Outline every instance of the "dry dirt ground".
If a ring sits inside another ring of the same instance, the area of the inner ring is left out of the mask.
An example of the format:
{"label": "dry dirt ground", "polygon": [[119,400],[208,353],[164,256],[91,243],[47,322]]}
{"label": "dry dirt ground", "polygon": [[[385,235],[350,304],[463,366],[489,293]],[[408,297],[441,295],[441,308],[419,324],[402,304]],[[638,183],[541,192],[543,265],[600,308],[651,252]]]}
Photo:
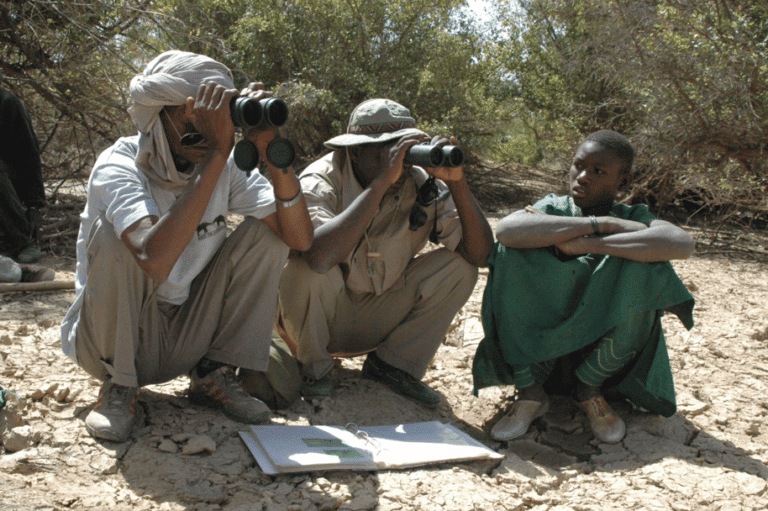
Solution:
{"label": "dry dirt ground", "polygon": [[[0,299],[0,385],[9,391],[7,405],[0,413],[0,510],[294,510],[584,510],[588,509],[727,510],[768,509],[768,243],[765,236],[720,232],[718,240],[731,236],[725,245],[712,242],[711,230],[690,228],[700,243],[698,255],[673,265],[696,299],[695,328],[689,332],[672,316],[664,319],[680,409],[672,419],[653,416],[621,403],[614,405],[628,424],[628,436],[618,445],[599,444],[585,427],[584,418],[566,398],[556,400],[550,412],[523,438],[507,443],[493,442],[488,431],[504,411],[513,388],[486,389],[473,398],[470,368],[482,331],[479,321],[481,298],[487,272],[483,272],[471,299],[457,317],[425,380],[445,397],[437,411],[427,410],[375,383],[360,378],[362,359],[341,360],[337,372],[337,390],[330,398],[298,402],[274,415],[273,424],[381,425],[437,420],[451,423],[506,456],[502,461],[437,465],[413,470],[373,472],[332,472],[269,476],[262,472],[237,434],[244,426],[186,400],[186,378],[142,389],[140,397],[141,423],[128,442],[119,444],[91,439],[82,425],[100,386],[60,353],[59,324],[74,294],[70,291],[1,294]],[[554,184],[522,173],[495,177],[496,182],[512,181],[508,187],[479,189],[481,200],[520,207]],[[58,280],[73,279],[73,247],[56,244],[55,233],[44,262],[56,269]],[[216,447],[194,453],[199,437],[205,437]],[[487,206],[488,214],[497,219],[509,210]],[[65,219],[72,214],[65,204],[58,209]]]}

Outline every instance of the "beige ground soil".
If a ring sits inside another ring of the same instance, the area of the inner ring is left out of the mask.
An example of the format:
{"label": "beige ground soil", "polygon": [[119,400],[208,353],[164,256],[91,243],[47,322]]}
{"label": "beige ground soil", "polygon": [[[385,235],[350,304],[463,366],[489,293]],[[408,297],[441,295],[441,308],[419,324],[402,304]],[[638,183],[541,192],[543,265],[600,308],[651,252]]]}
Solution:
{"label": "beige ground soil", "polygon": [[[59,324],[73,296],[73,291],[0,293],[0,385],[12,393],[0,415],[0,509],[18,511],[43,510],[346,510],[640,510],[768,510],[768,246],[765,235],[701,226],[689,230],[699,240],[697,256],[673,265],[696,299],[695,328],[689,332],[672,316],[664,320],[680,410],[669,420],[651,415],[619,402],[615,406],[628,424],[628,436],[618,445],[598,444],[570,400],[562,397],[525,437],[507,444],[490,440],[489,429],[504,412],[513,388],[486,389],[473,398],[470,366],[482,333],[479,317],[486,272],[482,272],[475,292],[455,321],[424,380],[445,397],[437,411],[427,410],[375,383],[360,378],[362,359],[341,360],[337,373],[337,389],[331,398],[298,402],[274,415],[273,424],[383,425],[438,420],[451,423],[506,456],[502,461],[438,465],[414,470],[371,472],[328,472],[269,477],[262,472],[237,434],[244,426],[186,400],[186,378],[143,389],[140,398],[141,423],[127,443],[118,444],[91,439],[82,425],[100,386],[60,353]],[[496,219],[560,184],[549,177],[518,170],[514,172],[488,169],[483,179],[495,185],[474,186],[490,216]],[[48,232],[45,263],[56,269],[57,280],[72,280],[75,265],[70,220],[82,203],[59,203],[47,213],[61,230]],[[214,452],[184,454],[191,440],[204,435],[216,446]]]}

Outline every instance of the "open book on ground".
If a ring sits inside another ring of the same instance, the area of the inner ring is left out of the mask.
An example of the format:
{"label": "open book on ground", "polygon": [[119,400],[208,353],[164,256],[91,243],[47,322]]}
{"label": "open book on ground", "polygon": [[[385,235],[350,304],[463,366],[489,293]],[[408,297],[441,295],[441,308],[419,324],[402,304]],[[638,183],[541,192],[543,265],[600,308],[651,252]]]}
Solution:
{"label": "open book on ground", "polygon": [[467,461],[481,459],[499,459],[503,457],[450,424],[434,421],[419,423],[359,428],[351,423],[345,427],[331,426],[251,426],[250,430],[239,433],[264,472],[270,474],[327,470],[376,470],[405,468],[435,463]]}

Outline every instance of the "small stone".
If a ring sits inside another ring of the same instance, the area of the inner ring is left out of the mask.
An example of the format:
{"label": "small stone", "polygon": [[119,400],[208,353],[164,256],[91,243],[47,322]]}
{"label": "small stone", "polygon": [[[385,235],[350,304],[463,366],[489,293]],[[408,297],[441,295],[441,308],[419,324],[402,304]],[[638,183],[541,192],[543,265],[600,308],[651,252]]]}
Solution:
{"label": "small stone", "polygon": [[49,384],[44,391],[45,395],[53,396],[56,392],[59,387],[59,383],[53,383]]}
{"label": "small stone", "polygon": [[168,439],[164,439],[160,441],[158,446],[158,450],[165,452],[174,454],[178,452],[178,446],[172,440]]}
{"label": "small stone", "polygon": [[710,405],[699,400],[689,393],[681,393],[678,397],[678,411],[686,416],[695,416],[704,412],[710,408]]}
{"label": "small stone", "polygon": [[64,387],[60,389],[59,389],[53,394],[55,399],[58,403],[62,403],[66,401],[71,389],[68,387]]}
{"label": "small stone", "polygon": [[172,435],[171,438],[172,441],[177,443],[181,443],[186,441],[193,437],[195,435],[188,433],[180,433]]}
{"label": "small stone", "polygon": [[205,435],[191,437],[182,450],[182,454],[187,455],[197,454],[205,452],[212,453],[216,452],[216,444],[211,438]]}
{"label": "small stone", "polygon": [[4,437],[12,429],[25,425],[25,419],[22,411],[23,407],[19,406],[17,398],[8,394],[6,407],[0,411],[0,439]]}
{"label": "small stone", "polygon": [[81,387],[77,387],[73,390],[70,390],[65,398],[66,402],[74,402],[77,397],[83,392],[83,388]]}
{"label": "small stone", "polygon": [[343,505],[338,509],[346,511],[363,511],[373,509],[375,508],[378,500],[375,494],[365,493],[355,496],[355,497]]}
{"label": "small stone", "polygon": [[280,483],[280,484],[275,490],[275,495],[282,496],[286,496],[292,492],[294,488],[293,486],[286,483]]}
{"label": "small stone", "polygon": [[34,443],[34,434],[30,425],[22,426],[11,429],[8,435],[5,439],[3,443],[4,448],[9,452],[17,452],[31,447]]}
{"label": "small stone", "polygon": [[33,400],[34,401],[41,401],[45,396],[45,392],[41,389],[35,389],[30,395],[29,393],[29,398]]}

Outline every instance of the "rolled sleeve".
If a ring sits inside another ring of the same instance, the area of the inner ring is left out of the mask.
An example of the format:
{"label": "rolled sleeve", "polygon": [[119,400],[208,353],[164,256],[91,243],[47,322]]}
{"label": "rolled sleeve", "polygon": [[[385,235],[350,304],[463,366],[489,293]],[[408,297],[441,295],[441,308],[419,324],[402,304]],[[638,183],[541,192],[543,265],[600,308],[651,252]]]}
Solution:
{"label": "rolled sleeve", "polygon": [[339,198],[332,186],[326,179],[315,174],[303,175],[300,181],[306,202],[310,218],[315,228],[319,227],[336,216],[339,202]]}
{"label": "rolled sleeve", "polygon": [[147,188],[147,183],[142,182],[142,178],[135,170],[133,157],[129,154],[121,154],[120,150],[115,150],[115,154],[105,156],[103,165],[98,163],[94,167],[89,193],[99,209],[103,211],[107,221],[114,226],[116,236],[120,238],[126,229],[143,218],[154,215],[159,216],[159,210],[153,198]]}

